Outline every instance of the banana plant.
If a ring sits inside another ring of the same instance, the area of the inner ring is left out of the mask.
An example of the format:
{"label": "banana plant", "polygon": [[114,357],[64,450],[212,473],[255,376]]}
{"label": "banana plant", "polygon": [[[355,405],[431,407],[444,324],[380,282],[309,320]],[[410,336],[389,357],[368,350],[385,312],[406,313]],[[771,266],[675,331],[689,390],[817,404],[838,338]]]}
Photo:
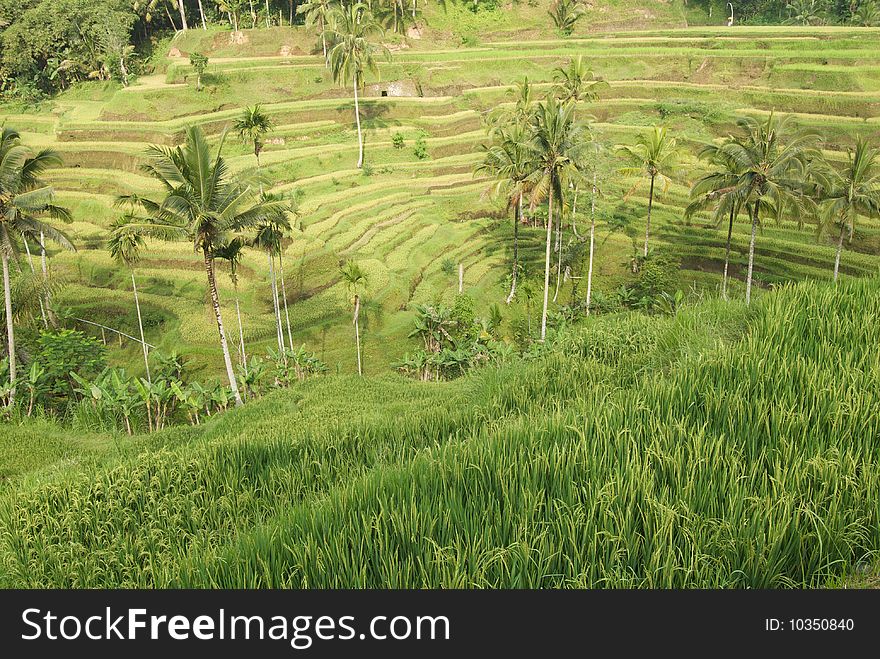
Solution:
{"label": "banana plant", "polygon": [[45,379],[46,370],[36,362],[32,362],[27,374],[24,386],[28,394],[28,401],[27,416],[31,417],[37,399],[48,391],[48,384]]}
{"label": "banana plant", "polygon": [[177,399],[185,409],[191,425],[200,425],[200,413],[204,406],[204,397],[190,386],[187,386],[185,390],[178,381],[171,381],[170,387]]}
{"label": "banana plant", "polygon": [[265,361],[261,358],[255,356],[250,359],[246,368],[242,366],[238,366],[238,373],[243,385],[244,390],[247,398],[257,397],[261,395],[263,390],[267,369]]}

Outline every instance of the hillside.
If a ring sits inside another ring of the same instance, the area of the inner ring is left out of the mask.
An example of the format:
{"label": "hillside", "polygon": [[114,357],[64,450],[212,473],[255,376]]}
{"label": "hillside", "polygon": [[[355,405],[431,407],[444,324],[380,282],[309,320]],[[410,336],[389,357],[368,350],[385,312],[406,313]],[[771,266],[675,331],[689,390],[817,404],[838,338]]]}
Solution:
{"label": "hillside", "polygon": [[4,434],[0,512],[0,585],[31,587],[780,587],[840,585],[875,562],[880,549],[878,415],[880,280],[848,280],[839,287],[806,283],[767,294],[751,310],[738,303],[704,302],[665,319],[631,313],[592,319],[531,360],[482,370],[455,382],[425,385],[390,375],[383,378],[327,377],[272,396],[194,428],[179,428],[127,441],[58,431],[36,421]]}
{"label": "hillside", "polygon": [[[489,110],[508,101],[504,91],[525,74],[543,91],[556,67],[581,54],[610,86],[596,103],[584,104],[583,111],[595,116],[594,132],[605,144],[630,143],[652,123],[666,124],[686,150],[679,170],[654,202],[655,246],[681,263],[676,287],[692,298],[717,290],[726,236],[703,215],[686,224],[683,213],[691,183],[705,170],[695,156],[700,145],[730,133],[736,116],[792,115],[800,125],[821,130],[826,156],[839,162],[856,135],[876,136],[880,130],[880,29],[825,27],[682,27],[687,23],[678,3],[653,3],[650,11],[633,2],[617,2],[591,8],[571,38],[561,39],[547,23],[545,3],[474,13],[459,6],[427,7],[424,28],[407,38],[388,36],[391,60],[380,64],[379,77],[368,79],[363,102],[367,168],[357,171],[353,107],[348,90],[335,86],[323,65],[314,32],[301,27],[245,30],[234,40],[228,30],[191,30],[175,39],[153,73],[124,88],[115,83],[82,83],[36,111],[0,110],[0,121],[20,129],[27,145],[58,148],[66,163],[47,177],[75,218],[68,228],[80,250],[76,254],[50,252],[51,269],[69,281],[56,300],[79,318],[98,318],[131,335],[137,330],[128,271],[112,262],[105,248],[109,225],[121,214],[113,202],[118,194],[154,194],[158,187],[140,171],[148,144],[178,144],[187,125],[199,124],[215,143],[244,107],[259,101],[276,124],[260,159],[273,192],[292,193],[299,199],[298,231],[284,243],[286,290],[295,344],[305,343],[339,373],[355,371],[349,296],[339,276],[339,263],[356,259],[369,275],[362,317],[366,372],[386,373],[390,363],[417,344],[409,335],[416,303],[451,300],[458,291],[458,265],[464,268],[464,289],[485,316],[493,304],[501,304],[506,335],[535,312],[534,304],[521,298],[504,308],[511,249],[510,219],[501,202],[487,194],[491,182],[472,174],[486,138],[482,119]],[[137,269],[148,342],[167,352],[174,348],[197,360],[211,376],[222,371],[199,257],[186,245],[153,241]],[[607,295],[633,279],[628,265],[636,243],[620,226],[639,232],[647,204],[647,188],[617,174],[618,162],[611,155],[604,161],[596,210],[599,229],[595,287]],[[792,220],[764,224],[756,255],[756,281],[764,289],[789,280],[829,279],[835,245]],[[239,297],[247,348],[256,355],[275,343],[266,255],[250,249],[243,258],[237,291],[223,274],[220,294],[229,320],[234,299]],[[848,276],[875,273],[880,262],[880,223],[862,221],[842,258],[842,272]],[[522,226],[520,253],[526,276],[537,278],[543,266],[542,228]],[[741,294],[749,231],[745,214],[735,223],[731,269],[735,294]],[[234,171],[255,170],[251,148],[229,135],[223,149]],[[203,91],[197,92],[188,57],[197,50],[210,57]],[[111,360],[139,372],[136,344],[112,348]],[[576,277],[563,284],[556,310],[579,299]],[[574,219],[583,227],[588,222],[589,200],[585,194]],[[583,258],[571,266],[574,277],[583,276]]]}

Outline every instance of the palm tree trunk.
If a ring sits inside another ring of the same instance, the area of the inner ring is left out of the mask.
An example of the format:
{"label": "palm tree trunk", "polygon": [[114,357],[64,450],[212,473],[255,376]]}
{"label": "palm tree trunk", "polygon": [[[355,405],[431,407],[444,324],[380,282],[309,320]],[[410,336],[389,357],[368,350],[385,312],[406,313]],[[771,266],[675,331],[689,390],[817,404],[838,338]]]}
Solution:
{"label": "palm tree trunk", "polygon": [[266,10],[267,14],[266,19],[266,27],[269,28],[270,26],[270,11],[269,4],[268,0],[265,0]]}
{"label": "palm tree trunk", "polygon": [[357,352],[358,374],[363,376],[362,367],[361,348],[360,343],[359,324],[360,302],[360,297],[356,294],[354,298],[355,307],[354,312],[354,322],[356,333],[356,346]]}
{"label": "palm tree trunk", "polygon": [[562,247],[562,221],[563,219],[562,204],[560,203],[559,215],[556,230],[556,242],[558,255],[557,264],[558,263],[556,285],[553,300],[554,304],[557,301],[562,277],[562,266],[561,268],[563,248]]}
{"label": "palm tree trunk", "polygon": [[9,404],[10,408],[14,404],[16,376],[16,359],[12,309],[10,276],[8,264],[8,254],[0,247],[2,264],[4,291],[5,312],[7,329],[7,342],[9,366],[9,376],[11,388],[9,395]]}
{"label": "palm tree trunk", "polygon": [[329,64],[328,63],[328,54],[326,42],[326,36],[325,31],[324,18],[322,14],[320,17],[321,34],[323,55],[325,61],[325,65]]}
{"label": "palm tree trunk", "polygon": [[518,265],[518,228],[521,221],[522,205],[522,200],[523,194],[521,190],[519,195],[517,204],[514,213],[514,231],[513,254],[512,283],[510,292],[506,300],[506,304],[510,304],[514,297],[516,292]]}
{"label": "palm tree trunk", "polygon": [[578,186],[575,186],[574,191],[573,204],[571,216],[571,223],[573,232],[575,236],[578,240],[582,240],[577,230],[576,221],[577,199],[578,201],[579,190]]}
{"label": "palm tree trunk", "polygon": [[595,172],[594,174],[592,199],[591,208],[590,244],[586,300],[586,315],[590,314],[591,301],[592,281],[594,257],[595,237],[595,205],[596,183]]}
{"label": "palm tree trunk", "polygon": [[[45,248],[45,238],[44,233],[41,229],[40,236],[41,266],[44,282],[44,283],[48,281],[48,273],[47,256]],[[48,288],[45,293],[45,307],[48,319],[53,326],[57,325],[57,320],[50,306],[51,299],[51,295]]]}
{"label": "palm tree trunk", "polygon": [[841,227],[841,230],[837,247],[834,268],[834,282],[836,283],[838,280],[839,272],[839,268],[846,227],[844,223]]}
{"label": "palm tree trunk", "polygon": [[182,24],[182,30],[186,31],[188,28],[186,17],[184,4],[184,0],[178,0],[178,6]]}
{"label": "palm tree trunk", "polygon": [[254,7],[253,0],[250,0],[250,11],[252,18],[252,29],[254,29],[256,25],[257,16]]}
{"label": "palm tree trunk", "polygon": [[727,287],[728,283],[729,261],[733,226],[735,215],[735,209],[731,208],[729,220],[729,225],[726,243],[725,259],[722,284],[722,295],[723,299],[727,300]]}
{"label": "palm tree trunk", "polygon": [[240,355],[245,376],[248,375],[245,343],[243,335],[243,329],[238,298],[236,298],[236,308],[239,331],[240,343]]}
{"label": "palm tree trunk", "polygon": [[284,309],[288,339],[288,346],[293,349],[292,333],[289,315],[283,267],[283,257],[281,253],[279,253],[279,264],[281,284],[281,289]]}
{"label": "palm tree trunk", "polygon": [[746,302],[748,306],[750,304],[752,284],[753,275],[754,253],[759,212],[757,203],[755,203],[752,213],[752,222],[748,264],[746,291]]}
{"label": "palm tree trunk", "polygon": [[549,284],[551,261],[552,224],[553,212],[553,189],[551,184],[548,205],[547,232],[546,239],[545,268],[543,303],[541,330],[541,343],[545,340],[546,336],[547,314],[549,298]]}
{"label": "palm tree trunk", "polygon": [[203,30],[207,30],[206,20],[202,0],[198,0],[198,4]]}
{"label": "palm tree trunk", "polygon": [[647,216],[646,229],[644,248],[644,255],[646,258],[648,254],[650,229],[653,199],[655,180],[655,175],[652,175],[651,178],[649,194],[649,199]]}
{"label": "palm tree trunk", "polygon": [[[27,239],[24,233],[22,233],[22,239],[27,255],[30,268],[33,275],[36,275],[36,272],[32,256]],[[40,296],[39,301],[41,316],[45,328],[48,329],[48,321],[42,296]]]}
{"label": "palm tree trunk", "polygon": [[279,351],[283,357],[285,345],[284,344],[283,333],[280,316],[280,308],[276,276],[274,266],[274,259],[271,251],[267,250],[267,255],[269,260],[269,264],[274,311],[276,323],[276,331]]}
{"label": "palm tree trunk", "polygon": [[364,156],[363,155],[364,148],[361,124],[359,113],[358,88],[357,74],[354,77],[354,98],[355,112],[358,136],[359,152],[359,156],[357,166],[358,169],[362,168]]}
{"label": "palm tree trunk", "polygon": [[166,15],[170,22],[174,31],[177,32],[177,28],[175,23],[174,22],[171,14],[169,10],[167,5],[165,5],[165,7]]}
{"label": "palm tree trunk", "polygon": [[152,383],[148,359],[148,354],[149,350],[145,340],[141,313],[134,272],[131,274],[139,328],[147,379],[150,384]]}
{"label": "palm tree trunk", "polygon": [[212,306],[216,320],[228,378],[237,406],[242,405],[242,399],[238,387],[236,378],[232,364],[227,340],[223,324],[219,298],[216,283],[213,260],[209,253],[205,249],[204,254],[204,259]]}

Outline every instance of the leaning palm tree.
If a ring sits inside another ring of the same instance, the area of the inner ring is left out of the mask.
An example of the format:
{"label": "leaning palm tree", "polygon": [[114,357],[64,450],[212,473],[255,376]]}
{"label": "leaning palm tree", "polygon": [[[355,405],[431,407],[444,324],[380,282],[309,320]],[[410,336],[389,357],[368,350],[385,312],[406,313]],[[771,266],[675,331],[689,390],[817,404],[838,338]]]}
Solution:
{"label": "leaning palm tree", "polygon": [[820,233],[838,226],[839,230],[833,273],[834,281],[838,280],[840,260],[845,237],[851,241],[859,216],[880,216],[880,150],[871,146],[863,137],[859,137],[853,150],[848,150],[848,161],[844,169],[829,168],[827,184],[820,189],[821,207],[821,220],[818,227]]}
{"label": "leaning palm tree", "polygon": [[335,43],[328,53],[329,64],[334,80],[339,84],[344,86],[351,85],[353,89],[359,151],[357,166],[358,170],[363,166],[364,154],[364,144],[360,118],[358,90],[363,86],[366,70],[378,74],[377,53],[381,51],[388,52],[384,46],[371,42],[370,37],[375,34],[380,34],[382,30],[365,3],[356,2],[335,10],[332,28],[332,38]]}
{"label": "leaning palm tree", "polygon": [[554,68],[553,77],[555,83],[554,92],[561,101],[595,101],[598,97],[599,91],[609,88],[608,83],[595,77],[587,62],[581,54],[576,57],[572,58],[567,66]]}
{"label": "leaning palm tree", "polygon": [[577,178],[584,166],[584,158],[589,138],[585,127],[575,119],[575,104],[570,102],[561,104],[552,95],[537,105],[533,121],[533,136],[529,146],[534,164],[534,169],[529,178],[532,206],[546,198],[548,202],[543,309],[542,314],[541,341],[545,340],[548,308],[551,247],[553,233],[554,199],[561,205],[563,201],[563,181]]}
{"label": "leaning palm tree", "polygon": [[133,217],[129,215],[121,218],[114,224],[107,245],[111,256],[119,263],[131,268],[131,278],[138,322],[146,375],[148,383],[152,384],[149,362],[149,352],[145,337],[134,269],[135,264],[139,261],[140,251],[144,245],[144,238],[136,232],[129,230],[128,226]]}
{"label": "leaning palm tree", "polygon": [[483,161],[476,166],[474,174],[485,174],[496,178],[496,183],[492,188],[492,192],[505,198],[508,209],[513,209],[513,261],[511,277],[511,288],[505,302],[509,305],[516,294],[517,278],[519,267],[519,226],[522,221],[523,198],[529,191],[528,178],[534,168],[531,158],[532,153],[529,147],[529,134],[521,127],[515,124],[509,128],[496,130],[492,134],[493,144],[486,148]]}
{"label": "leaning palm tree", "polygon": [[61,163],[61,158],[55,151],[43,150],[36,152],[21,144],[19,132],[5,126],[0,132],[0,259],[2,266],[4,293],[4,305],[10,378],[10,392],[7,399],[10,405],[14,402],[16,377],[16,352],[9,261],[17,257],[18,250],[17,239],[19,235],[43,235],[67,249],[75,249],[68,237],[47,223],[41,221],[36,217],[43,214],[64,219],[71,218],[67,210],[53,204],[54,190],[44,184],[40,177],[48,168]]}
{"label": "leaning palm tree", "polygon": [[754,256],[757,228],[760,224],[762,213],[769,213],[778,220],[783,216],[787,209],[803,209],[809,202],[803,193],[809,160],[820,156],[815,149],[816,134],[802,131],[795,134],[789,130],[787,120],[779,120],[771,113],[765,121],[747,116],[738,120],[739,135],[720,147],[721,154],[734,162],[741,172],[735,179],[731,200],[748,210],[751,220],[751,229],[746,290],[746,303],[750,304],[753,276]]}
{"label": "leaning palm tree", "polygon": [[263,140],[266,134],[274,128],[274,123],[270,117],[262,111],[261,105],[257,104],[253,107],[246,107],[243,113],[236,121],[233,127],[242,142],[252,145],[258,168],[260,167],[260,155],[264,146]]}
{"label": "leaning palm tree", "polygon": [[367,274],[363,270],[360,265],[352,261],[348,261],[341,269],[342,279],[349,293],[353,295],[354,312],[353,315],[353,323],[355,327],[358,370],[358,375],[363,375],[361,351],[359,325],[359,320],[361,304],[361,295],[368,282]]}
{"label": "leaning palm tree", "polygon": [[710,144],[701,149],[699,157],[710,161],[716,168],[695,182],[691,190],[690,195],[692,200],[685,210],[685,218],[689,219],[695,212],[715,206],[714,219],[718,226],[726,217],[728,221],[721,294],[723,298],[727,299],[728,280],[732,233],[735,220],[742,210],[742,200],[737,195],[737,181],[743,170],[737,162],[725,154],[720,145]]}
{"label": "leaning palm tree", "polygon": [[216,156],[212,158],[209,145],[201,128],[194,126],[187,129],[185,145],[174,148],[153,146],[148,149],[148,162],[143,169],[162,184],[164,196],[159,202],[139,195],[121,198],[141,208],[144,215],[132,218],[124,229],[140,235],[172,240],[185,240],[191,243],[196,251],[202,254],[213,312],[215,317],[229,383],[238,406],[242,401],[231,359],[222,314],[215,273],[216,252],[228,241],[230,235],[250,229],[264,222],[283,216],[286,212],[286,205],[262,200],[251,185],[231,175],[221,153],[226,136],[221,137]]}
{"label": "leaning palm tree", "polygon": [[[621,173],[628,176],[638,176],[647,174],[650,180],[644,248],[644,256],[648,256],[652,209],[655,187],[655,183],[659,180],[665,192],[670,182],[669,175],[676,166],[678,155],[675,138],[670,135],[665,127],[656,127],[647,135],[642,134],[638,136],[635,144],[631,146],[621,145],[617,147],[617,151],[630,165],[621,169]],[[627,196],[631,195],[639,184],[637,183],[629,192]]]}

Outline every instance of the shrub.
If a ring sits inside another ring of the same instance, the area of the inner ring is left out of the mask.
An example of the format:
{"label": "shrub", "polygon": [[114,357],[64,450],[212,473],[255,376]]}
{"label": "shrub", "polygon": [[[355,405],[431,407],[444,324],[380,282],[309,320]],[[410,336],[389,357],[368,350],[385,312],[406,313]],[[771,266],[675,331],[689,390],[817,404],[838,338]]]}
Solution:
{"label": "shrub", "polygon": [[48,394],[58,401],[69,399],[73,394],[75,382],[70,372],[74,372],[85,378],[93,377],[105,368],[105,349],[99,341],[76,330],[63,329],[56,331],[41,331],[33,359],[45,372],[44,376],[48,384]]}

